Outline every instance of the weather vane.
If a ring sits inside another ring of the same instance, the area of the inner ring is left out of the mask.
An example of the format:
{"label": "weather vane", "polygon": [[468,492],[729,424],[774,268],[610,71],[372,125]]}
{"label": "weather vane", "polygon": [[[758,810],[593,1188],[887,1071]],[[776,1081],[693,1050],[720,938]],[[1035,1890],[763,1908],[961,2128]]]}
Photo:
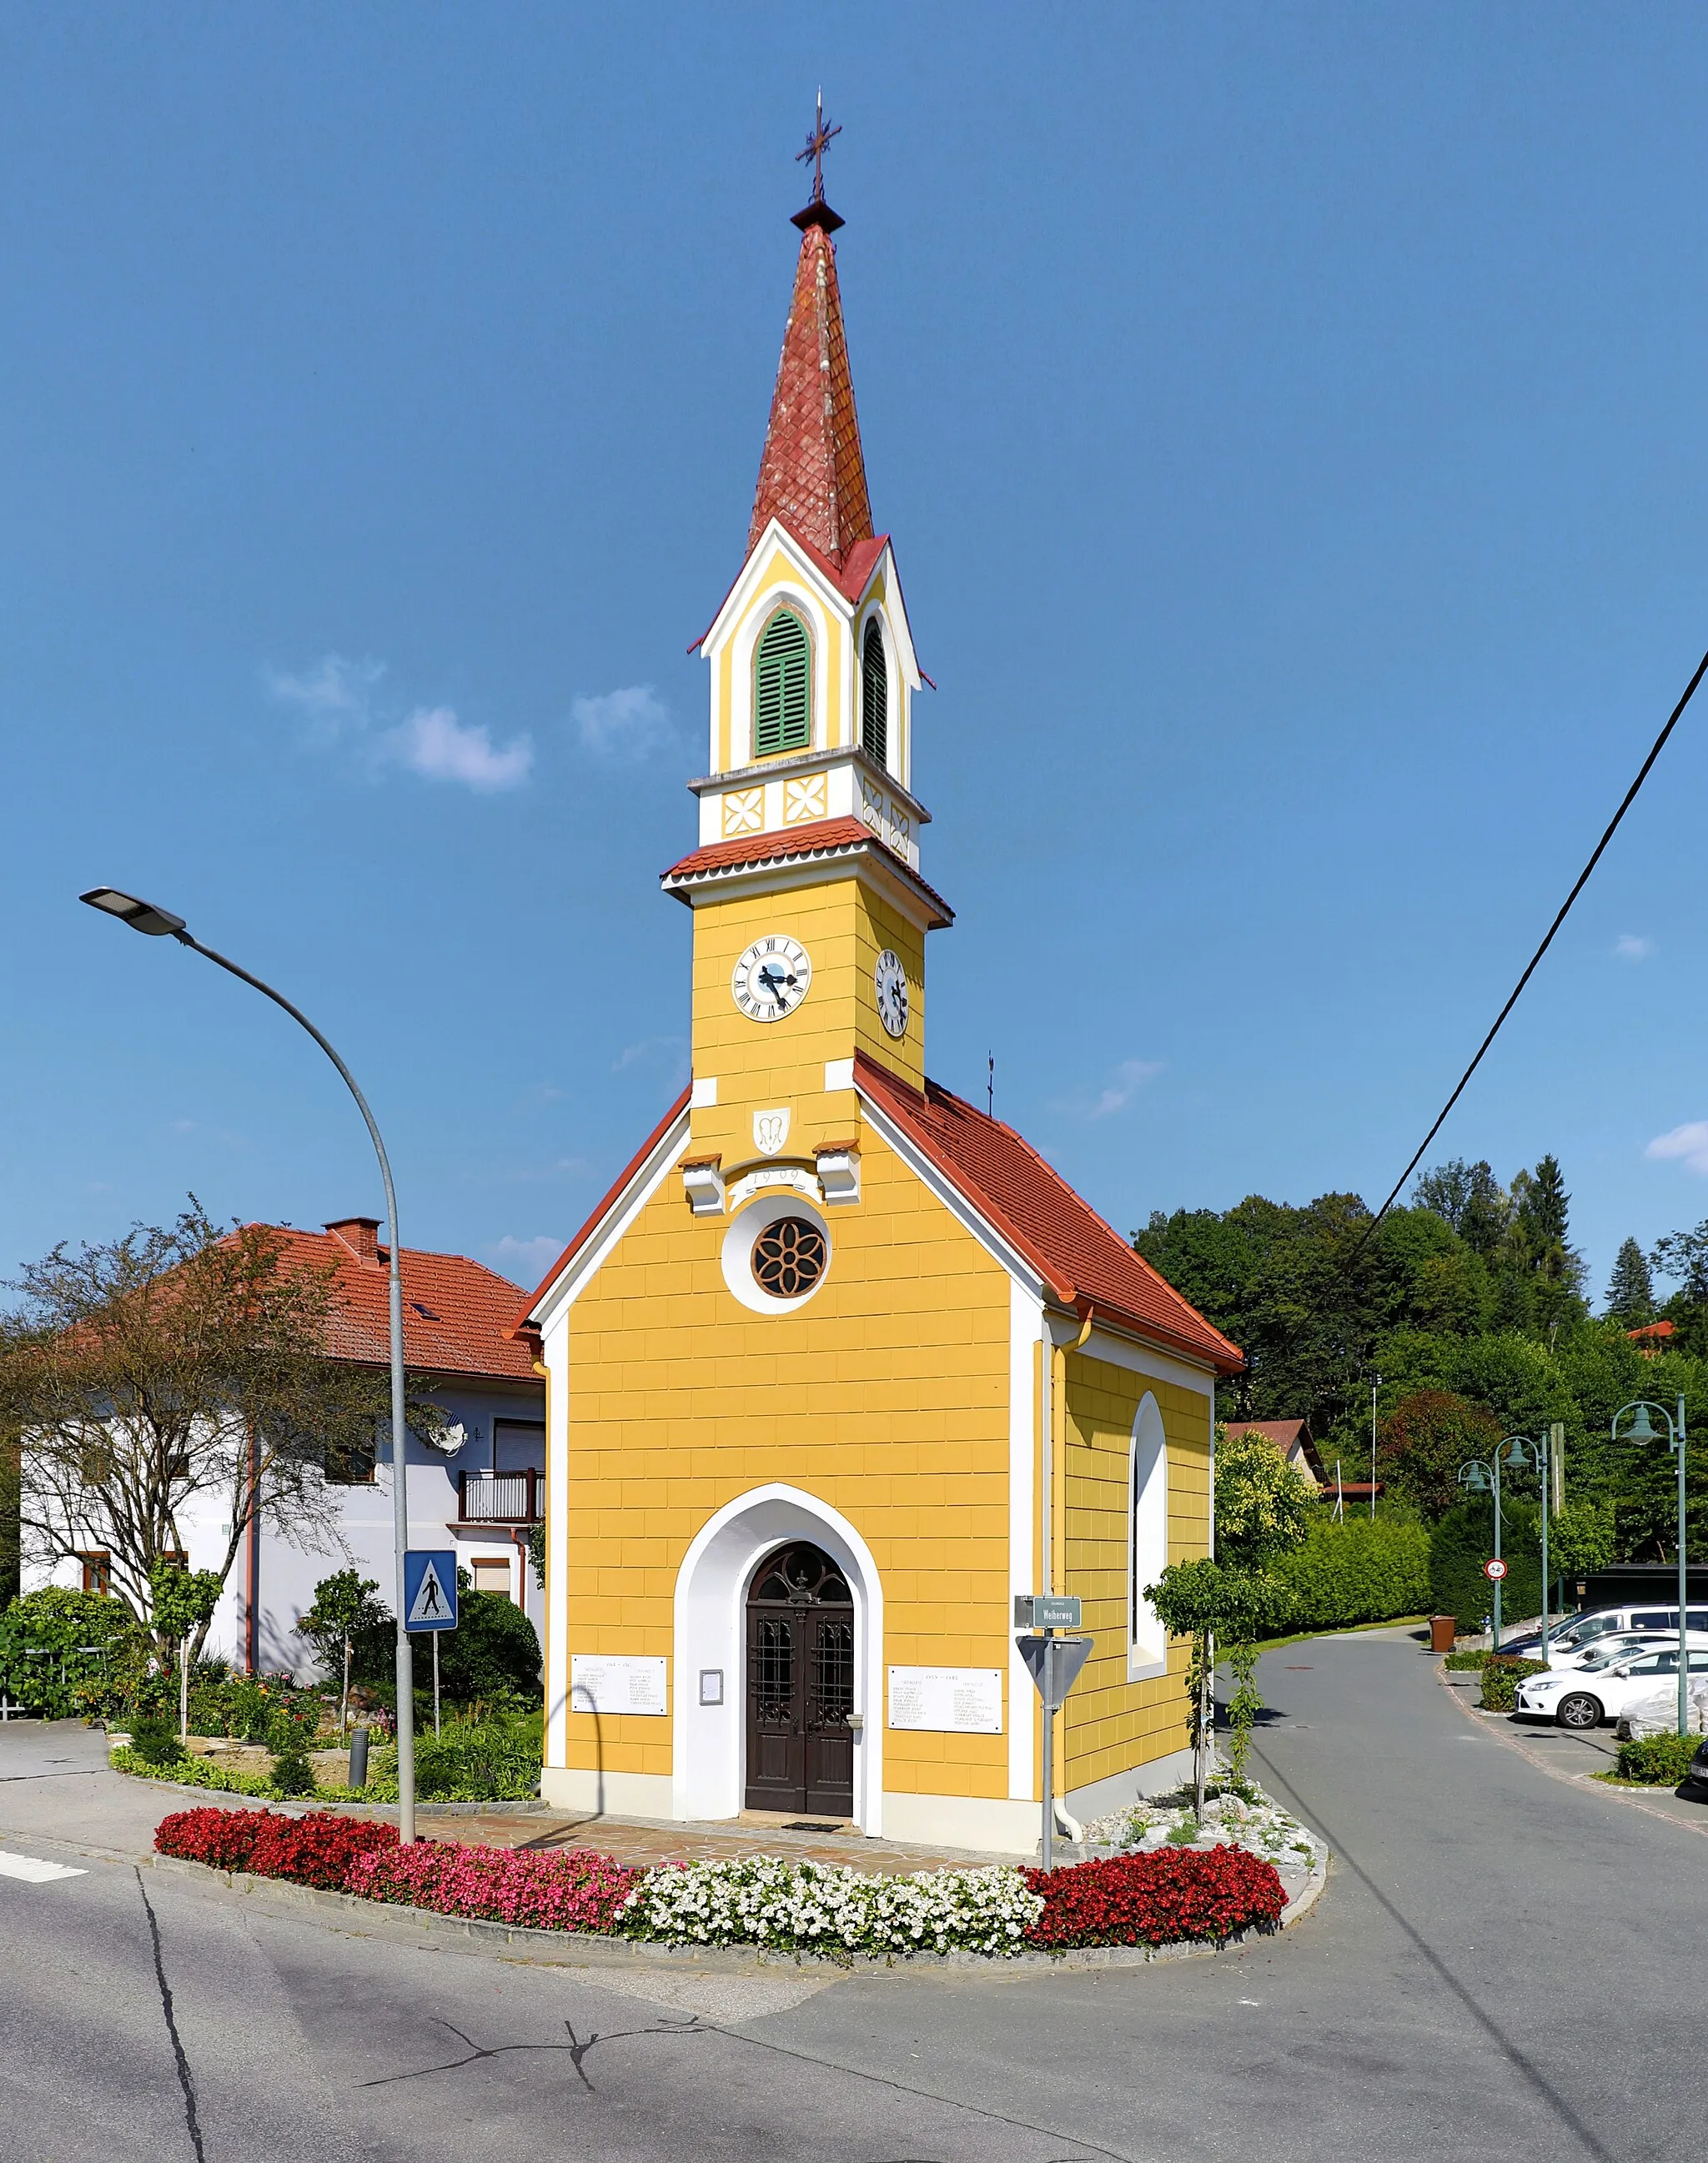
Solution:
{"label": "weather vane", "polygon": [[820,88],[817,98],[815,128],[809,134],[804,149],[796,155],[795,162],[814,161],[814,183],[811,201],[813,204],[822,204],[825,199],[822,166],[823,154],[831,140],[842,132],[841,125],[825,126]]}

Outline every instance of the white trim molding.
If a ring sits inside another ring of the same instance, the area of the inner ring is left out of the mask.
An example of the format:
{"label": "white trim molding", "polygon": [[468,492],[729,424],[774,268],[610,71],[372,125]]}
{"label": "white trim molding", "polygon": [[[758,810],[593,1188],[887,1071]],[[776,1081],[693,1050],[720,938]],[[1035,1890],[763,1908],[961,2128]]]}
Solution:
{"label": "white trim molding", "polygon": [[[863,1715],[863,1731],[854,1743],[854,1818],[865,1835],[878,1837],[883,1830],[883,1606],[881,1579],[868,1546],[848,1518],[815,1496],[785,1484],[767,1484],[734,1499],[714,1514],[691,1542],[678,1572],[674,1599],[674,1689],[670,1816],[679,1821],[736,1817],[744,1807],[747,1715],[746,1600],[751,1577],[768,1553],[792,1540],[809,1540],[830,1553],[846,1574],[855,1607],[855,1711]],[[726,1678],[721,1705],[705,1705],[683,1680],[704,1669],[720,1669]]]}

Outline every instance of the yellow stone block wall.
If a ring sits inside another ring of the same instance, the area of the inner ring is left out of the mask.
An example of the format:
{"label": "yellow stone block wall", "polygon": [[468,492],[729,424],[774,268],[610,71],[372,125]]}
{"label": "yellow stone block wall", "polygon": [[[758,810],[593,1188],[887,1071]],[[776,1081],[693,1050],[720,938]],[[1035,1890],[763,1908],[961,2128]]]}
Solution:
{"label": "yellow stone block wall", "polygon": [[1168,1558],[1171,1563],[1209,1552],[1211,1406],[1206,1396],[1070,1349],[1066,1358],[1065,1574],[1061,1589],[1082,1599],[1082,1627],[1096,1639],[1096,1647],[1066,1705],[1063,1750],[1066,1788],[1077,1789],[1187,1747],[1185,1643],[1170,1644],[1167,1676],[1136,1683],[1127,1680],[1129,1473],[1132,1432],[1140,1404],[1147,1391],[1155,1398],[1166,1438]]}
{"label": "yellow stone block wall", "polygon": [[[689,1543],[715,1510],[763,1482],[783,1480],[811,1491],[847,1516],[872,1550],[886,1600],[883,1663],[1008,1667],[1009,1286],[1006,1274],[869,1129],[864,1137],[862,1203],[828,1211],[833,1260],[820,1291],[794,1315],[762,1317],[736,1302],[723,1281],[718,1253],[728,1218],[694,1218],[676,1177],[668,1179],[570,1311],[567,1549],[569,1651],[667,1655],[674,1693],[673,1600],[677,1574]],[[1007,1736],[950,1736],[885,1727],[885,1789],[895,1792],[1002,1797],[1007,1793]],[[602,1715],[604,1762],[610,1771],[669,1773],[672,1723],[656,1718]],[[573,1713],[567,1720],[570,1766],[594,1766],[594,1718]],[[868,1704],[868,1718],[887,1721],[887,1705]]]}

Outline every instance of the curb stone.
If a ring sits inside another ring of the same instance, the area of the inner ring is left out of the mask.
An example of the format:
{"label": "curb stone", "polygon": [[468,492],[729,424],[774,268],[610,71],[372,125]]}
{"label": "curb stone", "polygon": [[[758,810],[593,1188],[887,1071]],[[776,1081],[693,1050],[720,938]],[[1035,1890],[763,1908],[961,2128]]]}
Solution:
{"label": "curb stone", "polygon": [[[781,1967],[864,1974],[973,1970],[989,1976],[1146,1966],[1160,1961],[1207,1956],[1268,1940],[1277,1933],[1250,1928],[1220,1942],[1181,1941],[1160,1946],[1086,1947],[1056,1953],[1031,1950],[1009,1956],[963,1951],[841,1957],[756,1947],[699,1947],[608,1938],[602,1935],[527,1928],[389,1904],[243,1872],[228,1872],[196,1862],[155,1853],[146,1858],[153,1867],[211,1888],[217,1884],[264,1909],[343,1929],[350,1935],[398,1937],[422,1945],[497,1955],[528,1964],[574,1968],[660,1968],[745,1974]],[[1278,1931],[1295,1927],[1312,1909],[1327,1881],[1326,1864],[1319,1862],[1280,1919]]]}

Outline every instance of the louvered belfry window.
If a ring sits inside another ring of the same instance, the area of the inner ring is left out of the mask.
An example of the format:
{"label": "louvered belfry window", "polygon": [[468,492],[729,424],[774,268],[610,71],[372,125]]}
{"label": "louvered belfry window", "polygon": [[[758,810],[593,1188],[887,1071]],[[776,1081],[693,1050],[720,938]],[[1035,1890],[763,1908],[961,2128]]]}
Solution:
{"label": "louvered belfry window", "polygon": [[880,767],[887,766],[888,674],[882,631],[876,618],[868,620],[862,641],[862,746],[867,756]]}
{"label": "louvered belfry window", "polygon": [[811,741],[810,691],[811,650],[805,626],[792,610],[782,610],[768,623],[757,647],[755,676],[754,754],[760,756],[809,747]]}

